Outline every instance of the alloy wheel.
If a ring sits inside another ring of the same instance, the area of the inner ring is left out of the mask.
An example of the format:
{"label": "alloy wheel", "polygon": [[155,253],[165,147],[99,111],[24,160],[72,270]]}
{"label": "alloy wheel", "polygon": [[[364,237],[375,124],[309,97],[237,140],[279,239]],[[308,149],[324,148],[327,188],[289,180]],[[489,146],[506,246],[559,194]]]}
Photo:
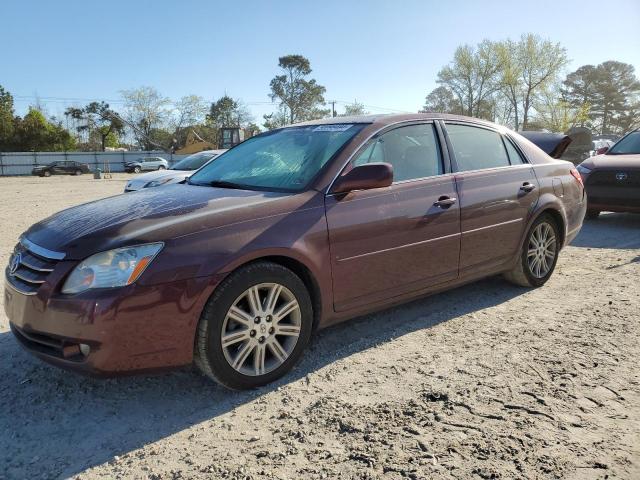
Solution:
{"label": "alloy wheel", "polygon": [[557,251],[556,235],[552,226],[545,222],[541,222],[532,232],[529,239],[527,258],[529,269],[532,275],[539,279],[545,277],[552,268]]}
{"label": "alloy wheel", "polygon": [[289,289],[279,283],[262,283],[249,288],[235,300],[226,315],[222,327],[221,343],[225,358],[232,368],[243,375],[258,376],[271,372],[283,364],[292,353],[299,339],[302,323],[301,309],[297,299]]}

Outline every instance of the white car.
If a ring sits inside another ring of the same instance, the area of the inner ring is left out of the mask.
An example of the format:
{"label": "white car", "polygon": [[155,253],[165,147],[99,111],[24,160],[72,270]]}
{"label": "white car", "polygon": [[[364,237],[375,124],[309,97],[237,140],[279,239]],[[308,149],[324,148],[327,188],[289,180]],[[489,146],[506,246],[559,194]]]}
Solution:
{"label": "white car", "polygon": [[139,190],[146,188],[154,187],[178,183],[183,181],[195,171],[226,151],[224,148],[219,150],[209,150],[200,152],[187,156],[168,169],[155,171],[136,176],[127,183],[124,192],[130,192]]}

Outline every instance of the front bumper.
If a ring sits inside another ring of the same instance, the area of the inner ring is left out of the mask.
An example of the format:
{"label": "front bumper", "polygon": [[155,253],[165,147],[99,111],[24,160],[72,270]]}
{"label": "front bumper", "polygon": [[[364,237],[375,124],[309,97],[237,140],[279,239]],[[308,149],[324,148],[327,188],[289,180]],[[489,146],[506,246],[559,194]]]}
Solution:
{"label": "front bumper", "polygon": [[[10,321],[10,327],[19,343],[28,351],[44,361],[63,368],[94,376],[111,376],[161,370],[186,365],[192,362],[194,336],[202,309],[213,288],[208,278],[197,278],[151,286],[133,285],[127,287],[89,291],[76,295],[62,295],[45,282],[35,295],[24,295],[6,284],[4,296],[5,311]],[[60,262],[61,267],[72,262]]]}

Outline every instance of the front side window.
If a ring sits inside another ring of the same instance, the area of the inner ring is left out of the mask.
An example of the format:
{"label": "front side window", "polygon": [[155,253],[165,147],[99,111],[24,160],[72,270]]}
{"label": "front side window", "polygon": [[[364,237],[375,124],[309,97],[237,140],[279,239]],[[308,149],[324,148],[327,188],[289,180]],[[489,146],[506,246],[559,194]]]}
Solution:
{"label": "front side window", "polygon": [[260,190],[261,189],[292,192],[303,190],[340,148],[353,138],[364,126],[364,124],[328,124],[283,128],[252,137],[222,155],[213,162],[209,163],[190,177],[189,184],[237,187]]}
{"label": "front side window", "polygon": [[421,124],[400,127],[385,133],[370,142],[366,147],[352,162],[352,167],[374,162],[384,162],[389,163],[393,166],[394,174],[394,182],[410,180],[443,174],[442,160],[435,130],[433,124]]}
{"label": "front side window", "polygon": [[453,150],[459,171],[466,171],[509,166],[510,164],[508,156],[500,134],[494,131],[483,128],[465,125],[455,124],[447,124],[446,128]]}
{"label": "front side window", "polygon": [[636,131],[629,134],[624,137],[620,140],[608,150],[607,154],[610,155],[635,154],[640,154],[640,131]]}

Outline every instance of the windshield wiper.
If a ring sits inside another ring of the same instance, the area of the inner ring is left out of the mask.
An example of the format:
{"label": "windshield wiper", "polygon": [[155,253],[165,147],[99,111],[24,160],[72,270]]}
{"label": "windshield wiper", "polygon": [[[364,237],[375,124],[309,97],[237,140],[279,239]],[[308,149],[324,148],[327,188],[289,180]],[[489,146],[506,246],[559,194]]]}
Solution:
{"label": "windshield wiper", "polygon": [[235,189],[243,189],[245,190],[249,188],[245,185],[235,183],[221,180],[215,180],[208,183],[209,186],[214,187],[224,188]]}

